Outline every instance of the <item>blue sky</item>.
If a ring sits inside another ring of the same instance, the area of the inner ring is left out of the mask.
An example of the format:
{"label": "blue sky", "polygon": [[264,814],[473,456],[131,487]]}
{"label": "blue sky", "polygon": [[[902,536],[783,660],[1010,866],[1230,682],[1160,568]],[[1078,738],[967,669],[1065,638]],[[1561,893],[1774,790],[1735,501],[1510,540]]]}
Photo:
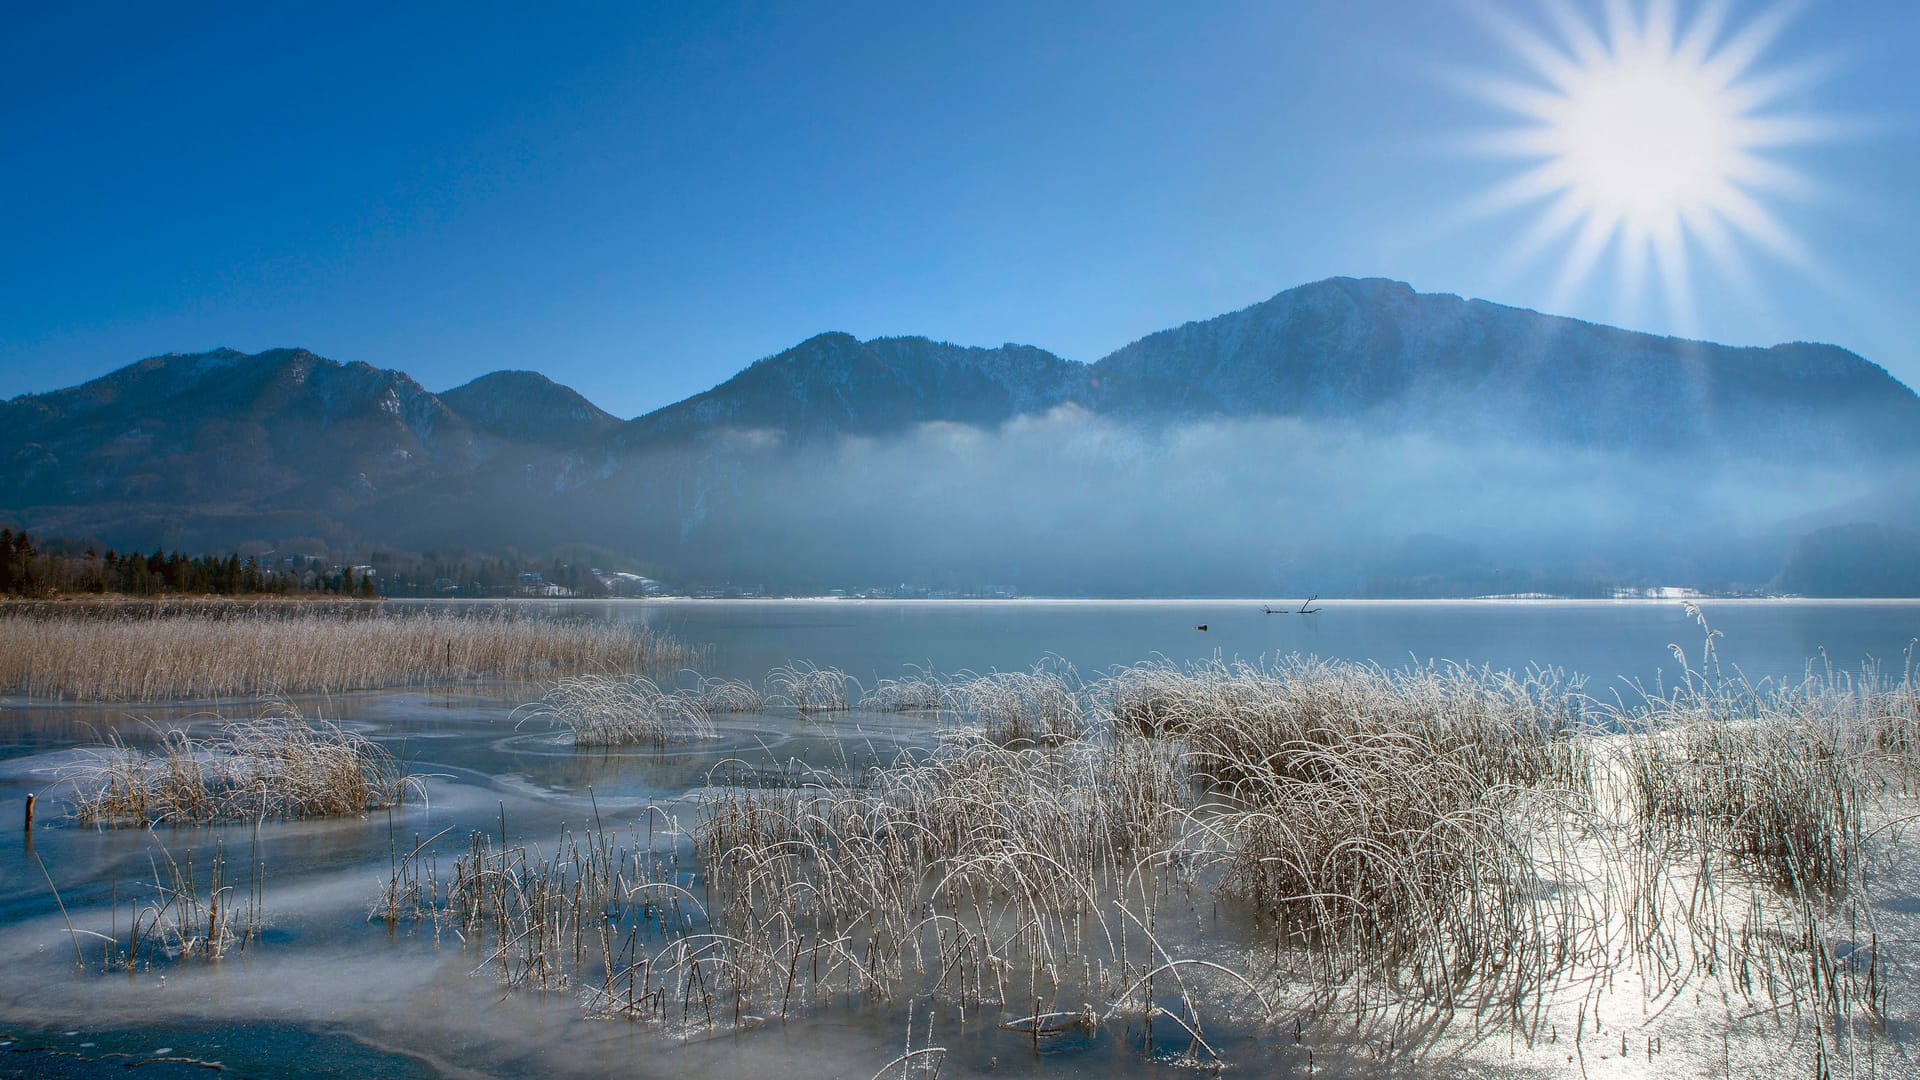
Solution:
{"label": "blue sky", "polygon": [[[1462,150],[1461,138],[1514,120],[1461,88],[1472,73],[1526,77],[1514,49],[1466,2],[1059,3],[595,4],[568,8],[6,5],[0,17],[0,397],[70,385],[155,352],[290,345],[406,371],[437,391],[498,367],[538,368],[624,416],[671,403],[816,332],[915,333],[969,344],[1030,343],[1090,361],[1147,332],[1241,307],[1290,286],[1336,274],[1394,276],[1413,285],[1651,330],[1751,345],[1796,339],[1836,341],[1920,385],[1920,3],[1804,3],[1756,61],[1756,70],[1814,70],[1781,106],[1843,120],[1820,141],[1770,152],[1810,180],[1807,191],[1763,201],[1819,262],[1814,269],[1741,246],[1750,282],[1737,289],[1700,264],[1692,317],[1602,271],[1568,295],[1552,290],[1555,249],[1519,265],[1504,257],[1532,218],[1528,208],[1472,216],[1461,211],[1518,165]],[[1493,5],[1543,32],[1551,23],[1533,2]],[[1730,0],[1730,33],[1772,8]]]}

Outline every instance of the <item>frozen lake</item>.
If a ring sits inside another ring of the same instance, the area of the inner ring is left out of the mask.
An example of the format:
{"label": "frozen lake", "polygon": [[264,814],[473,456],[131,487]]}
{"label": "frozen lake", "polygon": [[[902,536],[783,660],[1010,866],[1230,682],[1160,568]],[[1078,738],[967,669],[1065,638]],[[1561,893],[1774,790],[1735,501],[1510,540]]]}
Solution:
{"label": "frozen lake", "polygon": [[[239,1074],[408,1075],[870,1076],[903,1049],[902,1009],[850,1006],[747,1032],[681,1040],[632,1022],[586,1019],[573,992],[504,991],[474,953],[450,935],[365,921],[398,849],[448,828],[443,868],[471,830],[510,830],[514,842],[548,846],[597,812],[619,831],[644,823],[649,804],[682,807],[726,759],[770,766],[790,760],[857,770],[937,738],[925,717],[854,712],[825,725],[781,712],[722,718],[716,740],[659,750],[586,751],[514,710],[539,692],[522,686],[358,694],[300,704],[379,741],[427,781],[428,802],[370,818],[221,828],[91,831],[60,822],[57,774],[79,747],[112,730],[138,742],[158,723],[249,712],[247,703],[91,706],[4,702],[0,719],[0,869],[0,1043],[0,1075],[97,1075],[143,1059],[142,1075],[205,1075],[196,1062],[218,1062]],[[1589,693],[1673,681],[1680,669],[1670,643],[1699,664],[1703,630],[1679,602],[1319,602],[1315,615],[1265,614],[1263,601],[815,601],[632,601],[522,606],[561,617],[635,621],[709,647],[704,673],[753,680],[797,659],[843,669],[865,684],[911,671],[1017,670],[1056,655],[1091,679],[1112,666],[1147,660],[1257,659],[1298,653],[1398,666],[1413,661],[1519,668],[1545,664],[1587,676]],[[219,963],[115,974],[76,970],[71,937],[46,881],[50,874],[76,926],[101,929],[128,916],[133,883],[150,878],[155,850],[205,859],[216,840],[246,858],[257,849],[269,930],[258,944]],[[1800,679],[1812,663],[1848,673],[1876,664],[1897,679],[1920,627],[1920,602],[1703,601],[1724,664],[1753,678]],[[1038,1051],[1018,1032],[931,1017],[924,999],[913,1044],[949,1046],[942,1074],[1203,1076],[1168,1052],[1146,1055],[1137,1032],[1107,1031],[1050,1038]],[[1227,1020],[1211,1036],[1240,1077],[1368,1072],[1367,1047],[1343,1046],[1339,1033],[1239,1029]],[[1422,1075],[1553,1075],[1573,1068],[1561,1045],[1453,1032],[1444,1050],[1419,1062]],[[1756,1043],[1718,1043],[1665,1058],[1582,1062],[1583,1070],[1610,1076],[1756,1067]],[[41,792],[41,824],[29,842],[16,822],[26,792]],[[1200,906],[1185,932],[1199,949],[1221,916]],[[1632,1029],[1641,998],[1629,992],[1607,1015]],[[1896,1016],[1891,1037],[1904,1046],[1910,1024]]]}

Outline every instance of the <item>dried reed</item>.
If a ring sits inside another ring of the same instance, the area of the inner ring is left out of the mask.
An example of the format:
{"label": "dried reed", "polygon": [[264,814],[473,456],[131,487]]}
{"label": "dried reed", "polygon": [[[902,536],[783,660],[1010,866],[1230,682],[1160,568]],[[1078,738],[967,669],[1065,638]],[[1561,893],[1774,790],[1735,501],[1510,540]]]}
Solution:
{"label": "dried reed", "polygon": [[670,671],[688,662],[689,648],[643,628],[491,613],[408,611],[362,615],[365,606],[342,610],[305,606],[294,608],[219,607],[172,609],[154,616],[137,607],[106,616],[77,609],[47,614],[0,614],[0,691],[46,698],[115,701],[154,701],[283,693],[314,693],[448,683],[471,678],[529,679],[583,672]]}
{"label": "dried reed", "polygon": [[[1810,1019],[1819,1062],[1849,1050],[1885,1007],[1883,943],[1864,900],[1874,800],[1912,769],[1920,720],[1912,681],[1838,680],[1783,690],[1690,674],[1680,693],[1604,708],[1561,672],[1418,667],[1401,670],[1294,658],[1271,663],[1146,664],[1117,670],[1085,689],[1065,670],[882,681],[862,704],[978,720],[873,770],[718,767],[692,810],[649,807],[644,834],[619,843],[597,821],[546,856],[499,833],[474,833],[447,880],[397,851],[387,917],[450,921],[509,985],[582,988],[594,1013],[638,1019],[680,1033],[785,1019],[840,1002],[942,1001],[1034,1040],[1124,1019],[1169,1026],[1201,1061],[1216,1059],[1202,1012],[1221,1005],[1251,1023],[1334,1013],[1378,1019],[1411,1042],[1454,1011],[1531,1030],[1560,1000],[1583,999],[1625,965],[1670,996],[1702,977]],[[1207,905],[1270,932],[1271,950],[1245,951],[1244,928],[1209,960],[1168,942],[1163,919]],[[843,706],[846,677],[799,664],[771,674],[769,699],[808,712]]]}
{"label": "dried reed", "polygon": [[740,679],[717,679],[698,677],[696,693],[701,706],[710,714],[756,714],[765,710],[767,702],[764,694],[750,683]]}
{"label": "dried reed", "polygon": [[101,969],[131,972],[188,960],[217,960],[257,940],[264,926],[261,867],[257,855],[257,838],[246,881],[238,881],[229,869],[224,842],[216,842],[204,881],[195,871],[192,850],[186,851],[184,864],[162,845],[157,855],[148,851],[153,880],[134,886],[132,909],[122,938],[119,888],[114,887],[107,933],[69,928],[80,963],[89,963],[82,937],[98,943]]}
{"label": "dried reed", "polygon": [[767,676],[765,703],[793,708],[803,715],[847,711],[850,703],[849,685],[854,682],[846,673],[834,668],[821,668],[805,660],[773,669]]}
{"label": "dried reed", "polygon": [[576,746],[659,745],[713,738],[714,730],[707,708],[708,695],[701,691],[666,691],[643,675],[624,676],[580,675],[559,680],[540,700],[527,708],[529,716],[545,718],[571,729]]}
{"label": "dried reed", "polygon": [[995,672],[983,675],[962,674],[950,687],[958,709],[969,714],[982,725],[989,739],[1007,745],[1062,742],[1080,735],[1084,715],[1077,689],[1077,675],[1064,664],[1041,665],[1028,672]]}
{"label": "dried reed", "polygon": [[896,678],[882,678],[860,696],[859,707],[863,710],[875,712],[917,712],[940,713],[955,707],[951,690],[946,681],[930,671],[917,670],[910,674]]}
{"label": "dried reed", "polygon": [[399,803],[413,784],[386,750],[365,737],[324,720],[308,720],[289,704],[275,703],[259,717],[221,723],[212,735],[196,736],[183,728],[165,728],[153,750],[140,749],[117,739],[91,750],[62,777],[74,789],[72,814],[82,825],[186,824],[358,814]]}

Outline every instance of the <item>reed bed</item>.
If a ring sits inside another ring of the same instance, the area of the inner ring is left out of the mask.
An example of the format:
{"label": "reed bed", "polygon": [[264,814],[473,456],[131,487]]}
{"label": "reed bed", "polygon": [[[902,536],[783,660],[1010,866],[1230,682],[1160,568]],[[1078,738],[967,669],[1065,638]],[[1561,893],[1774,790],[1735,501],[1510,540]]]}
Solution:
{"label": "reed bed", "polygon": [[[862,703],[980,721],[944,731],[938,744],[864,771],[722,763],[690,807],[650,807],[629,841],[615,841],[599,820],[546,855],[499,832],[474,834],[447,878],[398,856],[387,916],[451,923],[509,986],[578,989],[594,1014],[632,1018],[681,1035],[807,1015],[843,1003],[904,1006],[924,999],[1034,1040],[1125,1021],[1152,1048],[1155,1023],[1186,1041],[1190,1060],[1217,1062],[1207,1025],[1222,1011],[1242,1025],[1336,1017],[1411,1049],[1457,1014],[1537,1036],[1632,970],[1653,1010],[1709,980],[1760,1014],[1799,1018],[1821,1070],[1855,1052],[1886,1012],[1888,949],[1868,907],[1869,861],[1887,853],[1881,798],[1913,773],[1917,710],[1913,681],[1827,679],[1787,689],[1692,677],[1676,693],[1604,708],[1561,672],[1360,665],[1293,658],[1269,663],[1137,664],[1083,687],[1066,669],[883,681]],[[769,677],[770,699],[822,708],[845,678],[811,695],[799,666]]]}
{"label": "reed bed", "polygon": [[1660,713],[1631,741],[1628,759],[1640,805],[1639,821],[1646,830],[1699,830],[1701,843],[1739,855],[1788,888],[1829,889],[1845,883],[1857,863],[1865,832],[1864,811],[1885,783],[1877,756],[1867,751],[1860,732],[1835,715],[1814,706],[1735,719],[1696,720]]}
{"label": "reed bed", "polygon": [[[1626,892],[1631,944],[1657,985],[1684,986],[1702,974],[1724,978],[1741,996],[1787,1012],[1812,1033],[1815,1075],[1832,1075],[1882,1029],[1888,998],[1888,949],[1879,930],[1868,863],[1877,827],[1891,820],[1886,795],[1889,774],[1909,768],[1897,755],[1873,747],[1874,724],[1825,695],[1783,691],[1745,702],[1738,716],[1711,717],[1711,708],[1697,693],[1654,705],[1635,717],[1636,729],[1609,747],[1619,802],[1629,807],[1619,825],[1621,848],[1631,862]],[[1893,858],[1891,846],[1881,844],[1882,858]]]}
{"label": "reed bed", "polygon": [[1916,682],[1911,650],[1901,679],[1893,682],[1872,669],[1859,675],[1812,669],[1799,684],[1754,683],[1739,674],[1729,678],[1721,668],[1715,646],[1719,636],[1696,605],[1686,605],[1704,632],[1699,671],[1688,665],[1683,649],[1672,647],[1684,670],[1680,686],[1667,695],[1643,695],[1635,708],[1619,708],[1613,726],[1629,732],[1622,769],[1630,778],[1638,827],[1653,840],[1733,853],[1772,882],[1798,894],[1844,887],[1859,866],[1866,838],[1868,809],[1894,784],[1910,782],[1920,751],[1920,682]]}
{"label": "reed bed", "polygon": [[853,779],[796,766],[803,783],[779,789],[722,785],[702,796],[688,833],[665,810],[649,808],[645,833],[617,843],[597,820],[583,835],[563,834],[550,855],[505,841],[506,831],[472,834],[448,877],[420,873],[418,851],[401,860],[375,916],[452,924],[508,986],[583,989],[593,1012],[641,1020],[682,1032],[799,1016],[837,1001],[900,1002],[932,994],[970,1010],[1006,1011],[1038,1030],[1060,1001],[1124,1000],[1109,1007],[1124,1012],[1141,1002],[1137,976],[1167,963],[1141,931],[1152,918],[1121,913],[1143,860],[1169,837],[1186,784],[1177,754],[1141,739],[1121,745],[1013,749],[975,738],[952,741]]}
{"label": "reed bed", "polygon": [[725,928],[727,965],[722,982],[746,1010],[789,1011],[841,995],[892,1002],[929,996],[954,1002],[963,1013],[988,1009],[1036,1025],[1065,999],[1074,1004],[1120,997],[1127,971],[1157,959],[1120,912],[1140,864],[1168,839],[1186,788],[1177,756],[1149,743],[1012,748],[965,738],[900,760],[853,785],[824,775],[814,783],[782,792],[726,788],[708,796],[696,840],[718,923]]}
{"label": "reed bed", "polygon": [[275,703],[258,717],[220,723],[211,734],[197,736],[179,726],[161,731],[155,747],[144,750],[117,739],[87,752],[84,760],[67,769],[62,778],[73,790],[71,812],[78,823],[91,826],[178,825],[283,818],[303,818],[359,814],[400,803],[414,783],[404,776],[396,760],[379,744],[322,719],[307,720],[290,704]]}
{"label": "reed bed", "polygon": [[1451,1003],[1469,975],[1499,975],[1511,1000],[1527,979],[1544,980],[1600,943],[1581,939],[1577,927],[1590,923],[1564,869],[1585,829],[1579,684],[1546,670],[1522,677],[1461,669],[1416,668],[1404,670],[1291,658],[1271,667],[1214,661],[1183,668],[1151,663],[1114,672],[1097,689],[1118,732],[1178,742],[1191,768],[1213,785],[1206,800],[1194,809],[1186,843],[1194,859],[1222,867],[1219,891],[1272,921],[1277,941],[1315,966],[1316,992],[1329,1000],[1336,990],[1368,991],[1370,977],[1385,973],[1388,996]]}
{"label": "reed bed", "polygon": [[663,834],[665,849],[639,839],[618,847],[604,830],[596,827],[584,836],[564,833],[550,858],[526,846],[511,846],[482,832],[470,835],[467,852],[455,862],[443,913],[459,927],[465,939],[490,946],[487,959],[507,985],[560,990],[597,966],[604,975],[617,960],[617,936],[637,939],[643,934],[684,934],[693,921],[687,911],[700,909],[697,901],[674,883],[679,858],[672,829]]}
{"label": "reed bed", "polygon": [[0,692],[43,698],[106,701],[147,701],[344,691],[444,684],[476,678],[509,680],[547,678],[582,672],[673,671],[695,655],[677,640],[640,628],[494,613],[408,611],[365,614],[367,606],[219,606],[171,608],[155,616],[140,606],[106,616],[85,610],[0,614]]}
{"label": "reed bed", "polygon": [[561,679],[540,700],[527,708],[528,717],[545,719],[570,729],[576,746],[665,745],[713,738],[715,730],[707,707],[708,695],[705,691],[665,691],[651,679],[639,674],[620,677],[589,674]]}
{"label": "reed bed", "polygon": [[1470,772],[1487,781],[1575,783],[1581,774],[1578,740],[1590,710],[1580,680],[1553,669],[1536,669],[1522,674],[1450,667],[1388,668],[1292,656],[1269,666],[1215,660],[1182,668],[1163,663],[1140,664],[1113,672],[1093,688],[1117,728],[1141,734],[1173,737],[1187,742],[1200,772],[1226,782],[1282,770],[1309,779],[1328,762],[1306,750],[1335,750],[1347,740],[1390,734],[1471,755]]}
{"label": "reed bed", "polygon": [[1852,1070],[1873,1036],[1885,1033],[1889,959],[1873,901],[1876,857],[1884,864],[1898,856],[1886,833],[1901,826],[1888,796],[1906,797],[1920,756],[1914,737],[1920,702],[1911,649],[1902,678],[1891,680],[1872,668],[1857,675],[1812,668],[1800,684],[1756,684],[1721,672],[1715,652],[1716,633],[1694,608],[1705,636],[1700,671],[1685,665],[1680,687],[1620,709],[1612,764],[1636,854],[1655,870],[1641,871],[1634,900],[1637,945],[1657,962],[1663,978],[1695,966],[1729,973],[1742,989],[1811,1022],[1816,1075]]}
{"label": "reed bed", "polygon": [[456,930],[464,944],[487,951],[481,970],[492,968],[506,986],[559,991],[598,975],[601,988],[611,986],[613,967],[627,963],[652,940],[682,938],[705,927],[705,906],[685,885],[693,871],[686,837],[670,814],[649,807],[646,825],[621,842],[601,823],[597,811],[590,827],[582,835],[564,829],[550,854],[509,840],[504,817],[497,832],[471,832],[447,875],[441,875],[437,857],[426,856],[434,838],[416,841],[407,856],[395,855],[393,874],[369,917],[395,925],[415,921]]}

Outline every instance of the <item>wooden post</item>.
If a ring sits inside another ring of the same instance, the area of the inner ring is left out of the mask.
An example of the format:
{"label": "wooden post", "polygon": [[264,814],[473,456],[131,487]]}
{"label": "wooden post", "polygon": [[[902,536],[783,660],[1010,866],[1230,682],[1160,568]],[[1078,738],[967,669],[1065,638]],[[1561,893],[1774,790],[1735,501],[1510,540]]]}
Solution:
{"label": "wooden post", "polygon": [[33,820],[35,801],[36,797],[33,793],[29,793],[25,801],[24,830],[30,833],[33,825]]}

